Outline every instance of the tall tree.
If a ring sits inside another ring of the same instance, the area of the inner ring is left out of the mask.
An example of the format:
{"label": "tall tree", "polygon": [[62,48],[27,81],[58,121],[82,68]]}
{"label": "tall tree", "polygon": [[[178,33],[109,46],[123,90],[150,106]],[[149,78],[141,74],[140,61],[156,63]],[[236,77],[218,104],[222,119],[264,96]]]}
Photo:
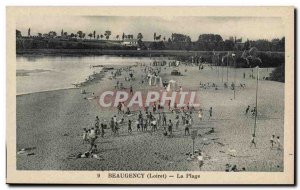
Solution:
{"label": "tall tree", "polygon": [[63,28],[61,31],[61,37],[63,37],[64,33]]}
{"label": "tall tree", "polygon": [[90,40],[93,36],[92,32],[91,34],[90,32],[88,35],[90,38]]}
{"label": "tall tree", "polygon": [[93,33],[93,37],[95,40],[96,36],[96,31],[94,29]]}
{"label": "tall tree", "polygon": [[143,37],[142,33],[138,33],[137,38],[138,40],[142,40],[143,38]]}
{"label": "tall tree", "polygon": [[28,32],[28,37],[32,36],[31,35],[31,29],[29,27]]}
{"label": "tall tree", "polygon": [[119,35],[116,35],[116,39],[118,40],[119,39]]}
{"label": "tall tree", "polygon": [[122,36],[122,40],[126,39],[125,38],[125,33],[123,32]]}
{"label": "tall tree", "polygon": [[107,40],[108,40],[111,34],[111,31],[108,30],[104,32],[106,33],[103,35],[105,35]]}
{"label": "tall tree", "polygon": [[77,33],[79,38],[81,39],[83,35],[83,32],[82,31],[78,31]]}
{"label": "tall tree", "polygon": [[57,33],[55,31],[51,31],[48,33],[49,37],[52,37],[53,38],[57,36]]}
{"label": "tall tree", "polygon": [[161,38],[161,35],[157,35],[159,36],[156,36],[156,40],[158,40],[158,42]]}
{"label": "tall tree", "polygon": [[155,32],[153,37],[155,42],[156,38],[156,33]]}

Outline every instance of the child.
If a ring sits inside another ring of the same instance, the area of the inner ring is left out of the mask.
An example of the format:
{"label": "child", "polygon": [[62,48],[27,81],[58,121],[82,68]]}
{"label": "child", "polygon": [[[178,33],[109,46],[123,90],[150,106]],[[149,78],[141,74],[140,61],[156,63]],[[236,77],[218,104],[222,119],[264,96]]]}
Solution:
{"label": "child", "polygon": [[204,163],[203,158],[203,156],[200,150],[198,154],[199,154],[197,157],[199,168],[201,172],[201,169]]}
{"label": "child", "polygon": [[87,132],[86,128],[82,129],[84,130],[83,137],[83,144],[88,143],[89,142],[88,135],[88,130]]}
{"label": "child", "polygon": [[168,135],[167,130],[164,130],[163,135],[166,136]]}
{"label": "child", "polygon": [[157,129],[157,123],[156,118],[154,118],[151,123],[152,127],[152,130],[154,133]]}

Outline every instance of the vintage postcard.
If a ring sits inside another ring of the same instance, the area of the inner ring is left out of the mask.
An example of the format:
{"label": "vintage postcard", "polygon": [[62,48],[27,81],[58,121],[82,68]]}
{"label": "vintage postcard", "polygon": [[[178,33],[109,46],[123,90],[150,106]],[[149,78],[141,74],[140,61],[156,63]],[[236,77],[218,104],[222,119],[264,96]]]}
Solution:
{"label": "vintage postcard", "polygon": [[294,79],[295,75],[294,48],[294,7],[7,7],[7,180],[8,184],[130,184],[134,185],[149,184],[294,184],[295,161],[294,136]]}

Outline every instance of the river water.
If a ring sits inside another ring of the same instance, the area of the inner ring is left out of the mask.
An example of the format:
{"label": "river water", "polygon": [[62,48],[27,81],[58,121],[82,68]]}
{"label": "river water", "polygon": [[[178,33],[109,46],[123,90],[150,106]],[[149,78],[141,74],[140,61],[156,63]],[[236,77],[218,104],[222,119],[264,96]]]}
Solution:
{"label": "river water", "polygon": [[94,72],[98,72],[103,68],[99,67],[91,68],[92,65],[132,65],[139,62],[146,63],[152,61],[148,58],[144,57],[129,57],[107,56],[84,56],[80,57],[70,56],[42,56],[31,57],[18,56],[16,60],[17,64],[16,69],[17,67],[17,95],[38,92],[54,90],[61,89],[65,89],[75,87],[71,84],[82,82],[90,75]]}

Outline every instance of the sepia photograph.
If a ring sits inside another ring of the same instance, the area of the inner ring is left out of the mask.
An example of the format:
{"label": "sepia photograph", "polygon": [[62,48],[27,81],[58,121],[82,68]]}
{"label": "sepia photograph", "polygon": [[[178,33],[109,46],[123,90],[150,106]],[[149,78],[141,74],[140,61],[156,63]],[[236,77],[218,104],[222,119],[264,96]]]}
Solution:
{"label": "sepia photograph", "polygon": [[7,160],[8,174],[7,183],[42,183],[141,184],[294,184],[294,7],[140,7],[7,7],[7,92]]}

